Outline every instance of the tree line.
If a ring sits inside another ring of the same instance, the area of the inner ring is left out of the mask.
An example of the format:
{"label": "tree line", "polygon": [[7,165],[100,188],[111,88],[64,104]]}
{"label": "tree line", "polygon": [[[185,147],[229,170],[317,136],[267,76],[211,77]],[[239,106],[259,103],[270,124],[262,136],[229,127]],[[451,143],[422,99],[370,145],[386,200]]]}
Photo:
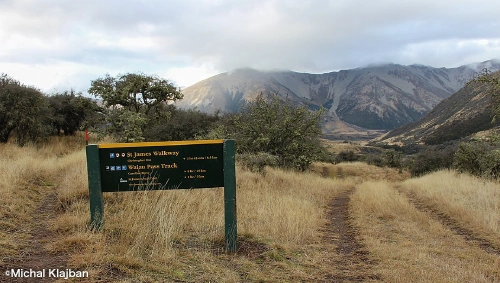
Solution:
{"label": "tree line", "polygon": [[41,91],[34,87],[25,85],[5,74],[0,74],[0,143],[5,143],[11,138],[15,138],[18,144],[22,146],[29,142],[42,142],[50,135],[59,134],[72,135],[87,123],[96,117],[101,109],[92,99],[83,97],[73,91],[67,91],[50,96],[45,95]]}
{"label": "tree line", "polygon": [[[253,170],[262,171],[265,166],[277,166],[305,171],[313,161],[345,162],[359,160],[379,166],[386,166],[409,170],[414,175],[420,175],[444,168],[453,168],[476,175],[495,178],[500,177],[500,137],[493,135],[482,139],[429,146],[418,150],[398,148],[372,153],[362,157],[350,152],[341,152],[334,157],[320,144],[322,110],[312,112],[305,108],[281,99],[275,94],[260,94],[256,100],[245,105],[239,113],[227,114],[215,113],[209,114],[193,109],[185,110],[177,108],[173,102],[184,98],[180,90],[167,80],[157,76],[138,73],[130,73],[114,77],[108,75],[91,81],[88,92],[94,99],[71,90],[47,96],[35,87],[25,85],[5,74],[0,74],[0,144],[13,138],[21,147],[29,142],[36,143],[45,142],[50,135],[73,135],[78,131],[87,129],[101,137],[109,136],[117,142],[163,141],[199,139],[236,139],[238,157],[243,164]],[[485,72],[470,81],[469,86],[488,85],[496,120],[500,111],[500,92],[499,73]]]}
{"label": "tree line", "polygon": [[304,107],[297,106],[288,101],[284,101],[274,94],[261,94],[254,102],[248,103],[238,114],[203,113],[195,109],[185,110],[177,108],[173,102],[183,98],[182,91],[169,81],[154,75],[148,75],[141,73],[128,73],[114,77],[107,75],[91,81],[88,92],[93,98],[84,96],[72,90],[47,95],[34,87],[25,85],[3,73],[0,78],[0,143],[4,143],[13,138],[21,147],[27,143],[38,143],[46,141],[50,135],[73,135],[78,131],[87,129],[101,137],[110,136],[117,142],[161,141],[199,139],[237,139],[237,150],[243,161],[249,168],[260,170],[267,165],[271,165],[304,170],[315,160],[324,158],[326,152],[320,144],[322,111],[311,112]]}

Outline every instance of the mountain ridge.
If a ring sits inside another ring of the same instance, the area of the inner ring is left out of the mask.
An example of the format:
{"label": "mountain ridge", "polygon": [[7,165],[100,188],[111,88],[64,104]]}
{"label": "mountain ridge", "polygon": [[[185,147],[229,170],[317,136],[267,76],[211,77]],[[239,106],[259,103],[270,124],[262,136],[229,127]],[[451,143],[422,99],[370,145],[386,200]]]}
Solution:
{"label": "mountain ridge", "polygon": [[[425,116],[421,119],[417,121],[395,129],[387,133],[376,139],[377,142],[402,145],[415,144],[436,145],[451,141],[462,139],[481,131],[489,130],[500,125],[500,121],[493,121],[493,106],[491,102],[491,92],[488,85],[482,84],[471,84],[464,87],[454,94],[442,101]],[[492,75],[500,76],[500,72],[497,72]]]}
{"label": "mountain ridge", "polygon": [[249,68],[242,68],[219,74],[199,82],[183,90],[184,99],[176,103],[181,108],[196,108],[204,112],[214,112],[218,110],[225,112],[236,112],[261,93],[272,93],[299,105],[304,105],[313,110],[325,108],[326,114],[323,123],[323,131],[333,138],[343,136],[358,136],[367,138],[412,122],[416,122],[441,101],[459,90],[474,74],[485,68],[495,71],[500,69],[500,60],[495,59],[478,63],[474,63],[454,68],[437,68],[415,64],[407,66],[393,63],[318,74],[303,73],[290,71],[260,71]]}

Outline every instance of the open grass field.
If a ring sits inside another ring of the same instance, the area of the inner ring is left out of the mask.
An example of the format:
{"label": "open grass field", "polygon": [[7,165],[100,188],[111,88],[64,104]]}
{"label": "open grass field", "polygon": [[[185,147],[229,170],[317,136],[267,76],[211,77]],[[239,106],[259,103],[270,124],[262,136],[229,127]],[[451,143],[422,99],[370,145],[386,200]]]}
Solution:
{"label": "open grass field", "polygon": [[[48,145],[40,147],[28,146],[20,148],[13,144],[0,144],[0,278],[0,282],[500,282],[500,185],[496,182],[487,181],[449,171],[441,171],[412,180],[407,173],[360,163],[314,164],[310,172],[300,173],[268,168],[265,175],[250,172],[237,167],[238,253],[224,252],[223,188],[190,190],[105,193],[105,227],[100,233],[89,230],[89,205],[84,144],[77,138],[53,138]],[[13,278],[5,275],[5,271],[20,268],[26,270],[57,268],[89,272],[86,278]]]}

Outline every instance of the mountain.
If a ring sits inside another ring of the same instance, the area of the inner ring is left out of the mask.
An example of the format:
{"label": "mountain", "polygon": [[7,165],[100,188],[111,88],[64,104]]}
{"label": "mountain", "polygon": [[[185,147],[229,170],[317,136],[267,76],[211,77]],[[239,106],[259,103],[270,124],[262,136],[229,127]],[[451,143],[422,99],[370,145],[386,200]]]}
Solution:
{"label": "mountain", "polygon": [[442,100],[450,96],[464,86],[474,73],[486,68],[493,71],[500,70],[500,60],[491,60],[484,62],[467,65],[456,68],[434,68],[429,66],[388,64],[320,74],[313,74],[284,71],[263,72],[252,69],[239,69],[217,75],[197,83],[183,90],[184,98],[176,104],[182,108],[196,108],[204,112],[213,112],[217,110],[224,112],[236,112],[243,106],[261,93],[276,94],[295,103],[308,106],[312,111],[323,107],[327,110],[323,127],[326,134],[334,138],[371,138],[381,133],[420,119]]}
{"label": "mountain", "polygon": [[[493,116],[490,86],[482,84],[472,84],[464,87],[448,98],[442,101],[424,117],[418,121],[393,130],[377,139],[379,143],[405,145],[411,144],[421,144],[434,145],[460,139],[479,132],[491,129],[499,125],[499,121],[492,123]],[[500,72],[497,72],[493,75],[500,76]]]}

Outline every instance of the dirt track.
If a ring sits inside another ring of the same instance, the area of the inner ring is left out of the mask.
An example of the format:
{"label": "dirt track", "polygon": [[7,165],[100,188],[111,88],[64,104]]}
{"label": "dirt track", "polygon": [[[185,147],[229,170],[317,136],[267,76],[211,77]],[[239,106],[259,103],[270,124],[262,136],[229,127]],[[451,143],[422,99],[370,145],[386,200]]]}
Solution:
{"label": "dirt track", "polygon": [[35,211],[31,222],[26,224],[22,229],[29,231],[30,238],[24,249],[22,249],[16,257],[4,259],[4,265],[0,267],[3,271],[20,268],[24,270],[32,270],[36,271],[46,269],[46,274],[44,278],[14,278],[6,277],[2,274],[0,278],[0,282],[54,282],[58,278],[52,278],[48,277],[48,269],[54,269],[58,268],[62,270],[66,270],[67,259],[67,255],[63,254],[56,254],[52,253],[46,249],[45,245],[53,241],[55,235],[49,228],[49,221],[55,217],[57,198],[55,192],[50,192],[43,200]]}
{"label": "dirt track", "polygon": [[336,271],[327,278],[331,282],[361,282],[370,279],[380,279],[373,271],[373,267],[377,264],[371,260],[368,252],[359,240],[359,232],[351,223],[349,207],[350,196],[356,188],[352,187],[339,195],[331,202],[328,217],[330,221],[330,225],[325,232],[325,238],[336,246],[336,252],[338,257],[333,268]]}
{"label": "dirt track", "polygon": [[491,254],[495,254],[500,256],[500,248],[497,247],[489,241],[477,235],[471,230],[464,227],[459,223],[447,215],[433,207],[425,203],[418,198],[413,193],[409,192],[410,193],[402,192],[408,197],[410,202],[419,210],[423,212],[428,213],[432,218],[451,230],[456,234],[461,236],[467,242],[472,245],[480,247],[483,250]]}

